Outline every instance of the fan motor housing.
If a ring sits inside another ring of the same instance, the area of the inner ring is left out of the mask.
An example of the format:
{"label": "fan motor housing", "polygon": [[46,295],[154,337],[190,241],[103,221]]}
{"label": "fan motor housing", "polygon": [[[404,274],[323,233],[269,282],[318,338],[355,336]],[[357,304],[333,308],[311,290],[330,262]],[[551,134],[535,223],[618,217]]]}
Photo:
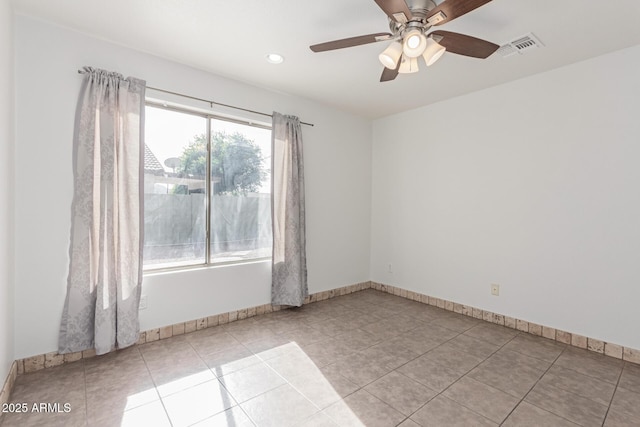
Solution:
{"label": "fan motor housing", "polygon": [[406,4],[413,15],[413,18],[424,19],[428,12],[435,8],[437,6],[433,0],[405,0]]}
{"label": "fan motor housing", "polygon": [[425,17],[428,13],[438,5],[432,0],[405,0],[407,6],[411,12],[412,18],[407,22],[399,22],[389,17],[389,27],[391,32],[396,36],[403,34],[406,29],[414,28],[426,30],[427,28]]}

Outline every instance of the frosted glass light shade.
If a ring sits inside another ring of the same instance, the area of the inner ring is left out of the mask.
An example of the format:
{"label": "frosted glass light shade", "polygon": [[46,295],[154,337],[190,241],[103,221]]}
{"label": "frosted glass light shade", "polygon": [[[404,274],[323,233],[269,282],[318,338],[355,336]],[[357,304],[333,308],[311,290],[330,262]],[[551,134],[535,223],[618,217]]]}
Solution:
{"label": "frosted glass light shade", "polygon": [[405,56],[402,57],[400,66],[398,72],[404,74],[413,73],[418,72],[418,59],[415,57],[413,58]]}
{"label": "frosted glass light shade", "polygon": [[423,57],[425,61],[427,66],[429,66],[436,62],[445,52],[446,48],[441,45],[431,38],[428,38],[426,42],[426,49],[424,50]]}
{"label": "frosted glass light shade", "polygon": [[408,57],[412,58],[416,58],[423,54],[427,45],[427,39],[422,32],[415,30],[409,32],[404,36],[403,49],[403,53]]}
{"label": "frosted glass light shade", "polygon": [[402,54],[402,45],[399,41],[395,41],[388,46],[379,56],[380,62],[386,67],[394,71]]}

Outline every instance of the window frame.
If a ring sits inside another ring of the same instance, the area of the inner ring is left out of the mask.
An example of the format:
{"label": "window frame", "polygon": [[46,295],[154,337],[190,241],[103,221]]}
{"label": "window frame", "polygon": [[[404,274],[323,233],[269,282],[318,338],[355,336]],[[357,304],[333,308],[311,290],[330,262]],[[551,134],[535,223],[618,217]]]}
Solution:
{"label": "window frame", "polygon": [[[211,227],[211,152],[212,120],[226,121],[227,122],[273,131],[272,126],[255,122],[248,119],[233,118],[184,106],[181,106],[166,102],[147,98],[145,101],[145,108],[150,107],[162,109],[179,113],[192,115],[204,118],[206,123],[207,158],[206,165],[205,188],[206,195],[205,200],[205,262],[201,263],[185,265],[153,268],[151,267],[146,267],[143,260],[142,264],[143,270],[143,275],[168,272],[182,271],[242,264],[246,264],[266,261],[272,259],[272,254],[271,256],[229,261],[211,262],[211,237],[210,235]],[[271,176],[272,171],[268,170]]]}

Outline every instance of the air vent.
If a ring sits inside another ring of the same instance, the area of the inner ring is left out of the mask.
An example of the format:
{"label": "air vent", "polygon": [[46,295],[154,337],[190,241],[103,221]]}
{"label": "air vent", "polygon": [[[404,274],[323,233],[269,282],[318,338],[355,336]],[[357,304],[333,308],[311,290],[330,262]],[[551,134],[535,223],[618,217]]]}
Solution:
{"label": "air vent", "polygon": [[536,37],[533,33],[530,33],[503,45],[499,48],[497,52],[503,57],[508,57],[517,54],[522,54],[529,50],[545,46]]}

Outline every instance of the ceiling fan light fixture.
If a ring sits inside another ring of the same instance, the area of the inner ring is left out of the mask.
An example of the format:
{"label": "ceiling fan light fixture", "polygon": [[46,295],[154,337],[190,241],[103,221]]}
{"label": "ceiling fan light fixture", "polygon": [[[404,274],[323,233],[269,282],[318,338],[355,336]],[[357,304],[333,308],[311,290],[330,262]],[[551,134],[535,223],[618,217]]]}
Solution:
{"label": "ceiling fan light fixture", "polygon": [[418,61],[417,57],[408,57],[404,55],[401,60],[400,66],[397,73],[404,74],[415,73],[419,71],[418,65]]}
{"label": "ceiling fan light fixture", "polygon": [[379,56],[380,62],[386,67],[394,71],[401,57],[403,49],[401,42],[395,41],[388,46]]}
{"label": "ceiling fan light fixture", "polygon": [[403,53],[408,57],[412,58],[416,58],[422,55],[427,46],[427,39],[421,31],[417,30],[411,30],[404,36],[403,49]]}
{"label": "ceiling fan light fixture", "polygon": [[433,64],[446,52],[446,48],[441,45],[432,38],[428,38],[426,42],[426,47],[424,51],[423,56],[427,66],[429,66]]}

